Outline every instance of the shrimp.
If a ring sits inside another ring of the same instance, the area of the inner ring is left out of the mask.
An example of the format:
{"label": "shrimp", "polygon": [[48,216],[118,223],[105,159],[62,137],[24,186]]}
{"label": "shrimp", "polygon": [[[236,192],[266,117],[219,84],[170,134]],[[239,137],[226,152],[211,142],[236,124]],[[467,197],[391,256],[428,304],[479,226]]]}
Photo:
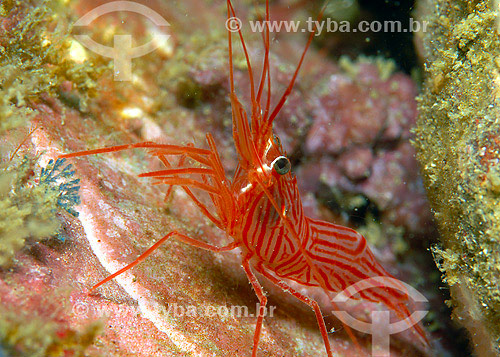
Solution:
{"label": "shrimp", "polygon": [[[274,108],[271,107],[269,4],[266,0],[266,28],[263,34],[264,56],[260,80],[256,85],[247,47],[240,28],[237,32],[246,60],[250,86],[251,109],[249,118],[236,93],[234,80],[232,32],[228,31],[228,44],[230,95],[234,143],[238,156],[238,164],[232,179],[227,178],[212,135],[206,134],[208,149],[198,148],[193,145],[176,145],[147,142],[109,147],[66,154],[59,157],[68,158],[114,152],[136,148],[145,148],[162,162],[165,168],[161,170],[140,174],[139,177],[151,177],[160,185],[168,185],[168,195],[173,185],[180,186],[205,216],[232,239],[231,243],[221,247],[192,238],[178,231],[172,231],[162,238],[131,263],[93,286],[92,291],[141,262],[166,241],[173,238],[199,248],[218,253],[240,248],[242,252],[242,267],[260,302],[253,342],[252,357],[257,355],[267,301],[267,297],[255,274],[259,273],[264,277],[313,309],[317,320],[327,355],[331,357],[332,353],[327,330],[319,304],[313,299],[292,288],[285,280],[293,281],[306,287],[317,287],[323,290],[329,297],[365,279],[391,276],[376,260],[364,237],[352,229],[331,223],[310,218],[304,214],[296,179],[291,170],[291,164],[278,138],[273,132],[273,122],[285,103],[293,87],[314,34],[310,35],[291,80]],[[375,287],[357,292],[360,298],[383,304],[402,317],[409,317],[410,313],[406,305],[409,295],[394,288]],[[227,18],[237,17],[231,0],[227,0]],[[209,202],[202,202],[193,189],[207,193]],[[427,341],[424,330],[418,325],[413,327],[422,340]],[[167,157],[180,157],[178,165],[174,167]],[[184,166],[187,159],[196,163],[196,167]],[[348,330],[350,337],[355,341],[354,335]],[[265,99],[263,93],[267,86]]]}

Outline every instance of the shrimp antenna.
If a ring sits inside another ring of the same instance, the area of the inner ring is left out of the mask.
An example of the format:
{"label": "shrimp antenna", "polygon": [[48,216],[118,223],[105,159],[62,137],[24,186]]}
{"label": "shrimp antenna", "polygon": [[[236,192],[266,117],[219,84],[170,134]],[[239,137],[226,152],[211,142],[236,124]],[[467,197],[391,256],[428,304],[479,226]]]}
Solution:
{"label": "shrimp antenna", "polygon": [[231,101],[232,105],[233,127],[233,137],[238,130],[243,134],[239,137],[242,141],[240,146],[239,141],[235,139],[235,145],[242,156],[248,159],[251,157],[259,163],[262,169],[263,164],[258,156],[254,141],[250,139],[254,137],[259,124],[260,116],[254,113],[260,113],[260,104],[256,101],[255,97],[254,78],[249,56],[245,42],[243,38],[241,28],[237,28],[246,59],[251,88],[252,114],[251,118],[252,124],[250,129],[246,113],[237,98],[234,87],[234,74],[232,54],[232,39],[230,25],[231,14],[237,20],[235,11],[232,5],[231,0],[227,0],[227,16],[228,20],[226,23],[228,35],[228,48],[229,56],[230,78]]}
{"label": "shrimp antenna", "polygon": [[[257,91],[257,95],[255,95],[255,88],[253,72],[247,47],[242,34],[241,28],[239,26],[237,29],[246,59],[250,83],[250,89],[252,108],[251,127],[254,138],[258,134],[261,123],[261,116],[257,114],[261,112],[261,107],[260,103],[262,96],[265,81],[267,76],[268,92],[266,106],[266,113],[269,113],[270,101],[270,88],[271,84],[270,79],[269,52],[270,43],[269,36],[269,21],[270,17],[269,12],[269,2],[266,0],[265,30],[263,36],[263,38],[265,53],[262,72]],[[234,74],[232,56],[232,47],[231,30],[228,29],[229,53],[231,90],[231,94],[235,94],[234,87]],[[237,18],[231,0],[227,0],[228,10],[228,21],[233,15],[233,18]],[[229,27],[230,23],[227,24]]]}
{"label": "shrimp antenna", "polygon": [[[264,49],[265,51],[264,56],[263,67],[257,95],[256,100],[259,104],[260,102],[265,83],[266,77],[268,73],[269,63],[269,23],[270,19],[269,12],[269,3],[270,2],[266,1],[266,11],[264,23],[265,25],[265,29],[263,35],[262,34],[263,39]],[[268,87],[268,91],[270,90]]]}
{"label": "shrimp antenna", "polygon": [[[266,128],[271,125],[274,119],[277,115],[283,106],[291,92],[306,54],[309,48],[313,38],[316,32],[312,31],[309,36],[308,40],[305,47],[293,76],[287,88],[276,106],[268,118],[264,118],[265,122]],[[322,17],[328,3],[327,1],[323,6],[318,16],[316,21],[320,21]]]}
{"label": "shrimp antenna", "polygon": [[266,36],[264,41],[264,45],[266,53],[267,63],[267,85],[268,89],[267,96],[266,105],[263,117],[265,121],[265,119],[268,115],[270,107],[271,101],[271,78],[269,61],[270,41],[270,35],[269,22],[270,20],[269,1],[266,1]]}
{"label": "shrimp antenna", "polygon": [[[250,80],[251,94],[251,98],[252,106],[256,105],[255,97],[254,78],[248,51],[242,34],[241,27],[239,24],[236,24],[238,32],[245,56]],[[230,56],[231,88],[231,93],[234,94],[234,80],[233,72],[231,34],[232,30],[228,28],[228,35]],[[238,20],[235,13],[231,0],[227,0],[228,10],[228,20],[230,20],[232,16],[236,20]],[[231,22],[227,21],[226,26],[231,26]]]}

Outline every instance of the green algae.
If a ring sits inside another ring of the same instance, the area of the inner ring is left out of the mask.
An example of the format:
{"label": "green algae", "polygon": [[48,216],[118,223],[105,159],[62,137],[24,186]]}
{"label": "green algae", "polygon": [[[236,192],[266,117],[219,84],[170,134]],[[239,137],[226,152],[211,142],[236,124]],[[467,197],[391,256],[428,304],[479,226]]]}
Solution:
{"label": "green algae", "polygon": [[430,25],[429,31],[423,35],[424,49],[427,62],[423,93],[418,99],[420,112],[417,126],[415,144],[430,202],[440,229],[442,245],[433,249],[445,281],[450,285],[455,318],[468,329],[476,345],[477,353],[490,353],[500,350],[500,283],[500,204],[497,186],[498,161],[500,156],[499,138],[500,124],[496,107],[498,103],[498,93],[495,88],[498,83],[500,44],[497,32],[497,9],[488,1],[459,1],[435,0],[423,5],[429,13],[420,20],[428,20]]}
{"label": "green algae", "polygon": [[365,64],[374,64],[379,72],[380,79],[383,81],[387,81],[390,77],[397,69],[396,62],[392,59],[388,59],[381,56],[369,56],[361,55],[354,60],[350,59],[349,57],[344,55],[340,57],[339,61],[339,65],[341,69],[345,71],[351,78],[355,78],[358,76],[360,69],[360,65]]}
{"label": "green algae", "polygon": [[[207,32],[196,31],[192,34],[179,34],[179,45],[175,50],[173,57],[169,59],[168,64],[161,69],[159,76],[159,84],[167,90],[161,93],[161,107],[168,109],[175,106],[178,103],[190,109],[194,109],[201,105],[204,99],[213,94],[209,93],[214,89],[209,85],[204,85],[200,83],[193,78],[193,73],[207,70],[225,72],[227,64],[227,40],[224,39],[224,31],[218,27],[214,27]],[[235,53],[235,67],[242,67],[242,57]],[[177,98],[177,103],[172,103],[172,98]],[[221,78],[224,82],[227,78]]]}
{"label": "green algae", "polygon": [[27,124],[33,116],[32,104],[40,100],[40,96],[58,96],[61,92],[60,88],[62,83],[69,80],[79,92],[78,108],[85,111],[89,99],[97,95],[96,79],[102,74],[104,67],[98,66],[90,60],[80,63],[75,62],[69,55],[69,50],[71,43],[69,34],[70,28],[67,19],[69,15],[66,8],[58,1],[44,1],[10,1],[3,3],[0,12],[0,16],[8,16],[7,23],[12,23],[11,27],[7,26],[0,34],[0,70],[2,74],[0,81],[0,133],[10,129],[19,127]]}
{"label": "green algae", "polygon": [[60,231],[61,223],[56,214],[59,209],[65,209],[72,214],[76,214],[72,207],[79,202],[78,187],[74,185],[78,180],[70,181],[66,180],[75,173],[68,170],[68,166],[60,172],[54,165],[49,164],[45,176],[42,168],[41,174],[32,175],[35,160],[24,157],[14,157],[10,160],[0,163],[0,267],[7,267],[12,264],[16,253],[26,245],[37,242],[55,235]]}
{"label": "green algae", "polygon": [[93,344],[95,339],[102,332],[102,321],[93,322],[80,331],[69,329],[61,330],[57,322],[43,318],[32,311],[10,311],[0,306],[0,355],[4,352],[12,356],[54,357],[66,355],[77,356],[84,356],[87,348]]}

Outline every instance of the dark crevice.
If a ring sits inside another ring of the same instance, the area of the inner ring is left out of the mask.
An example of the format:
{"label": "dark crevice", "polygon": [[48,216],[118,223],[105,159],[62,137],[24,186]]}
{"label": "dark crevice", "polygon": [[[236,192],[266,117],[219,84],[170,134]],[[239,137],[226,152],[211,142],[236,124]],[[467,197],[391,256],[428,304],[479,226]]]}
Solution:
{"label": "dark crevice", "polygon": [[[394,59],[401,69],[410,74],[411,69],[417,66],[417,57],[413,43],[413,33],[409,32],[397,32],[385,33],[381,32],[372,34],[371,45],[364,54],[373,55],[381,55],[385,57]],[[408,28],[409,20],[413,17],[412,12],[414,6],[414,0],[402,0],[396,1],[390,0],[358,0],[362,9],[368,11],[374,16],[373,20],[382,21],[401,21],[403,30]]]}
{"label": "dark crevice", "polygon": [[[338,58],[343,55],[354,58],[362,54],[369,56],[381,56],[385,58],[393,59],[401,70],[409,74],[414,68],[419,66],[416,52],[413,40],[414,33],[410,31],[410,17],[416,21],[413,17],[414,0],[402,0],[398,1],[390,0],[358,0],[359,10],[359,14],[355,18],[350,20],[351,29],[356,28],[355,32],[343,33],[343,36],[332,36],[328,39],[328,35],[318,37],[318,47],[328,50],[331,56]],[[401,31],[395,31],[363,32],[357,31],[357,27],[361,21],[365,21],[372,22],[377,21],[383,24],[386,21],[400,21],[401,27]]]}
{"label": "dark crevice", "polygon": [[380,212],[376,204],[363,194],[359,193],[343,191],[337,189],[333,189],[327,185],[321,183],[319,188],[316,192],[316,197],[320,203],[334,213],[341,215],[346,215],[349,221],[353,226],[358,227],[366,225],[368,219],[380,220]]}

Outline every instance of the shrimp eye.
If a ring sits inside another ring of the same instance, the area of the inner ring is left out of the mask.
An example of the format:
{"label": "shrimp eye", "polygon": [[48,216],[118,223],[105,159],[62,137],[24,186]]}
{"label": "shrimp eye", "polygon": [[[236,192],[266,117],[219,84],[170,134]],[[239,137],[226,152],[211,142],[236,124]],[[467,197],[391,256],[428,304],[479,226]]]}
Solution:
{"label": "shrimp eye", "polygon": [[278,156],[272,163],[272,165],[274,169],[278,174],[283,175],[287,174],[290,170],[291,168],[291,164],[287,157],[283,156]]}

